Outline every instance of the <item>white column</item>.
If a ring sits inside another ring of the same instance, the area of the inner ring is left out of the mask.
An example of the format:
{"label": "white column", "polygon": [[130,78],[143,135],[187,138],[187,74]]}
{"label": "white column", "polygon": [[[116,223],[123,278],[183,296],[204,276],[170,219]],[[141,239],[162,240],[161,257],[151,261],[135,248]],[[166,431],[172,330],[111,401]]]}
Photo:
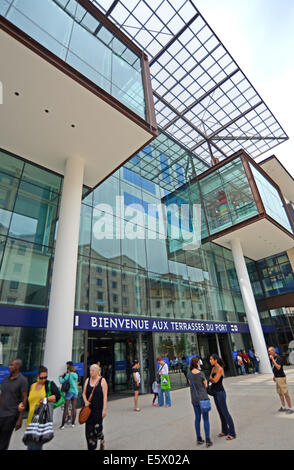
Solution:
{"label": "white column", "polygon": [[236,238],[230,240],[234,262],[240,287],[251,336],[255,352],[260,356],[260,373],[272,373],[266,345],[258,312],[256,304],[245,261],[241,244],[240,239]]}
{"label": "white column", "polygon": [[143,348],[142,337],[142,333],[138,333],[138,342],[139,360],[141,372],[141,392],[144,393],[145,393],[144,373],[143,354]]}
{"label": "white column", "polygon": [[72,157],[67,160],[65,170],[58,225],[50,296],[46,337],[44,359],[44,365],[48,368],[49,378],[53,380],[58,384],[58,376],[65,371],[65,367],[66,362],[72,359],[73,320],[74,316],[75,297],[77,262],[81,204],[84,168],[84,162],[78,158]]}

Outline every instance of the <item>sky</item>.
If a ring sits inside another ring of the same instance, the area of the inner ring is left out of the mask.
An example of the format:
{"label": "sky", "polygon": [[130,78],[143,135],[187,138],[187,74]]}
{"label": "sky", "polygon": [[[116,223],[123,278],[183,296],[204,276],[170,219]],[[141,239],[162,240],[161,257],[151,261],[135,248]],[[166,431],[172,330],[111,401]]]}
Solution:
{"label": "sky", "polygon": [[280,124],[290,139],[256,159],[258,162],[274,154],[294,178],[294,0],[194,0],[195,5],[227,49]]}

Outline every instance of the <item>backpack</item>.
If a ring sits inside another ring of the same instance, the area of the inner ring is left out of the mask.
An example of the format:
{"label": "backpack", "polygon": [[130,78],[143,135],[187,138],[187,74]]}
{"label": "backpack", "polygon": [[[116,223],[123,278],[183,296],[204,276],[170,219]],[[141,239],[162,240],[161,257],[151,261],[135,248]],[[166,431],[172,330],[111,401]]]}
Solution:
{"label": "backpack", "polygon": [[67,394],[70,388],[70,384],[69,379],[67,380],[66,381],[62,383],[61,387],[61,391],[65,394]]}

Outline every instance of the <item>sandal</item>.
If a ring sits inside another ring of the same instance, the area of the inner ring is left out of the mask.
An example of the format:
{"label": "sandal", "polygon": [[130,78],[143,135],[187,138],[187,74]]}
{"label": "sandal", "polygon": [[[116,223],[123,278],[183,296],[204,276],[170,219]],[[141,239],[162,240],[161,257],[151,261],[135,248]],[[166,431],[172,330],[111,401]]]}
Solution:
{"label": "sandal", "polygon": [[134,411],[140,412],[142,410],[139,408],[134,408]]}
{"label": "sandal", "polygon": [[229,435],[229,436],[226,437],[226,439],[227,441],[232,440],[236,439],[235,438],[235,437]]}
{"label": "sandal", "polygon": [[106,441],[102,440],[100,442],[100,450],[105,450],[105,442]]}
{"label": "sandal", "polygon": [[220,434],[219,433],[217,437],[219,437],[219,438],[227,436],[227,434],[221,433]]}

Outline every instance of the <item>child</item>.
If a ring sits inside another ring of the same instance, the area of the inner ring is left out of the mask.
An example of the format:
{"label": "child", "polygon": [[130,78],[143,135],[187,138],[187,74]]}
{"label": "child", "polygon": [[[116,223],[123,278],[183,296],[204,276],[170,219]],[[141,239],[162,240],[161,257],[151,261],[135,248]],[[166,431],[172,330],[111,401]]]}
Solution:
{"label": "child", "polygon": [[152,390],[154,395],[152,404],[153,406],[158,406],[158,404],[156,405],[155,402],[157,397],[158,400],[158,384],[155,380],[152,385]]}

